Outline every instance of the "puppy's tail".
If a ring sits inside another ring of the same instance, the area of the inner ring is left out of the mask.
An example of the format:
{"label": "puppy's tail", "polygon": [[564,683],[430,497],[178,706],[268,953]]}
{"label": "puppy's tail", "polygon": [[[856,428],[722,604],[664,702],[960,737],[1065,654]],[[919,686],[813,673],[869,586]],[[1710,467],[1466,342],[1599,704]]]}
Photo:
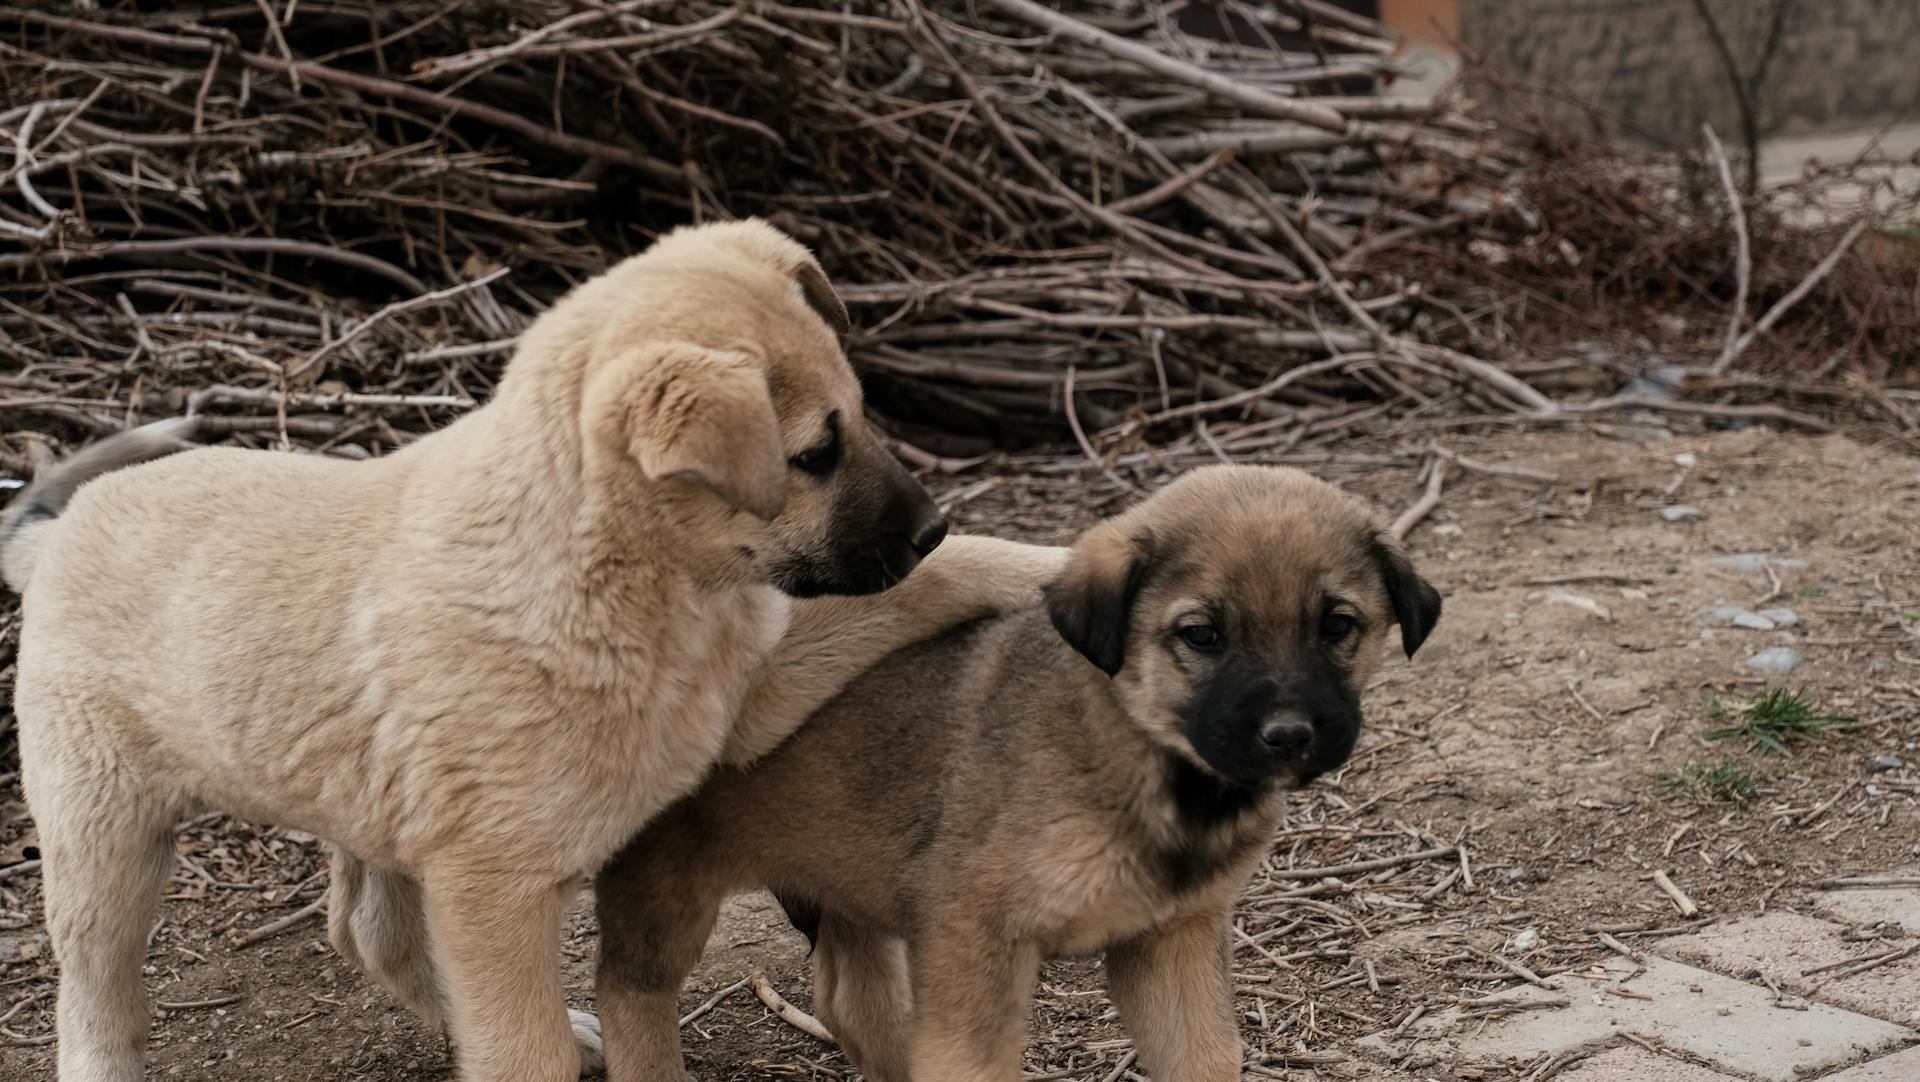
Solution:
{"label": "puppy's tail", "polygon": [[170,454],[185,447],[183,441],[193,433],[197,422],[191,418],[176,418],[144,425],[90,444],[75,455],[39,471],[33,480],[0,515],[0,574],[17,591],[24,591],[45,527],[64,510],[76,491],[86,482],[109,472]]}

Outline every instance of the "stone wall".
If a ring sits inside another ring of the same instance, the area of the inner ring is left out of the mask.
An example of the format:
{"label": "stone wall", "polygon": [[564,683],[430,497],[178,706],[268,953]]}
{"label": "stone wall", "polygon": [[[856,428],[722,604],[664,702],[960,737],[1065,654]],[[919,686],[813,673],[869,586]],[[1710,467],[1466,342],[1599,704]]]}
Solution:
{"label": "stone wall", "polygon": [[[1740,139],[1735,100],[1723,66],[1692,0],[1459,0],[1460,33],[1468,54],[1485,57],[1494,69],[1516,79],[1561,91],[1617,116],[1596,120],[1609,134],[1636,134],[1692,142],[1702,121],[1710,121],[1729,143]],[[1920,0],[1787,0],[1785,31],[1757,99],[1763,135],[1874,126],[1896,117],[1920,122]],[[1763,50],[1776,0],[1707,0],[1744,74],[1750,72]],[[1586,112],[1558,105],[1547,110],[1562,119],[1588,123]]]}

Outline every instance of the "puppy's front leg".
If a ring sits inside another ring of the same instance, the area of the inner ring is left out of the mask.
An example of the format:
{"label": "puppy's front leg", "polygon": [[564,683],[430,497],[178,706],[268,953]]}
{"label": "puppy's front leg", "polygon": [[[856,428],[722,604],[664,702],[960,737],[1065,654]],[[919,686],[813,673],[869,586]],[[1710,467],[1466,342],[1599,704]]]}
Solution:
{"label": "puppy's front leg", "polygon": [[931,1082],[1018,1082],[1025,1043],[1025,1023],[1041,957],[1034,945],[1007,942],[965,917],[931,914],[925,933],[909,947],[913,978],[914,1029],[911,1078]]}
{"label": "puppy's front leg", "polygon": [[682,1060],[678,1005],[681,986],[699,960],[725,896],[726,883],[695,856],[701,844],[696,834],[675,833],[681,823],[670,810],[650,832],[633,842],[601,871],[595,886],[600,928],[600,954],[596,978],[596,1005],[602,1016],[608,1082],[691,1082]]}
{"label": "puppy's front leg", "polygon": [[1154,1082],[1234,1082],[1242,1076],[1242,1051],[1232,1011],[1230,971],[1226,936],[1228,915],[1225,910],[1213,910],[1187,917],[1108,950],[1105,955],[1109,995],[1132,1036],[1142,1064]]}
{"label": "puppy's front leg", "polygon": [[566,1009],[559,968],[559,920],[576,882],[529,882],[522,873],[441,866],[422,877],[435,946],[446,980],[452,1032],[463,1082],[573,1082],[580,1072],[580,1055]]}

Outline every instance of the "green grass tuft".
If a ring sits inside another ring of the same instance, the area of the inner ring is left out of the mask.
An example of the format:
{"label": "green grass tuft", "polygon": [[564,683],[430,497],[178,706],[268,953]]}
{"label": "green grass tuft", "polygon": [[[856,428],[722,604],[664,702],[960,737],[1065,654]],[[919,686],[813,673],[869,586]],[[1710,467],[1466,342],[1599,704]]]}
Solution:
{"label": "green grass tuft", "polygon": [[1791,756],[1789,743],[1816,740],[1832,731],[1856,728],[1858,722],[1854,718],[1822,713],[1815,700],[1801,692],[1772,688],[1743,703],[1730,704],[1717,700],[1712,704],[1712,715],[1718,720],[1727,720],[1734,723],[1705,733],[1707,740],[1744,739],[1753,751]]}
{"label": "green grass tuft", "polygon": [[1754,797],[1760,781],[1753,772],[1739,766],[1729,759],[1724,758],[1711,765],[1690,763],[1678,772],[1662,776],[1659,780],[1661,791],[1670,796],[1688,799],[1703,803],[1727,803],[1742,804]]}

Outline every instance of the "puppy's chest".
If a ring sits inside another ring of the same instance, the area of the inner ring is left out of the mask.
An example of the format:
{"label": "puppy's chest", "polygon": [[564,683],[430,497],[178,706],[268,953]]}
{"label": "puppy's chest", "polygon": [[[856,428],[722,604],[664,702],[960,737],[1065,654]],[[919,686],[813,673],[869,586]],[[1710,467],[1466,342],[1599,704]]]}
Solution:
{"label": "puppy's chest", "polygon": [[[586,780],[616,820],[642,820],[695,787],[719,757],[754,671],[785,631],[790,602],[770,588],[747,596],[710,601],[654,626],[653,635],[628,649],[608,648],[606,662],[616,670],[615,691],[601,702],[596,752]],[[631,821],[616,829],[631,829]]]}
{"label": "puppy's chest", "polygon": [[1138,826],[1092,830],[1064,825],[1035,850],[1021,904],[1031,914],[1033,934],[1055,955],[1072,956],[1093,953],[1156,928],[1238,887],[1272,832],[1262,816],[1253,816],[1202,831],[1142,829]]}

